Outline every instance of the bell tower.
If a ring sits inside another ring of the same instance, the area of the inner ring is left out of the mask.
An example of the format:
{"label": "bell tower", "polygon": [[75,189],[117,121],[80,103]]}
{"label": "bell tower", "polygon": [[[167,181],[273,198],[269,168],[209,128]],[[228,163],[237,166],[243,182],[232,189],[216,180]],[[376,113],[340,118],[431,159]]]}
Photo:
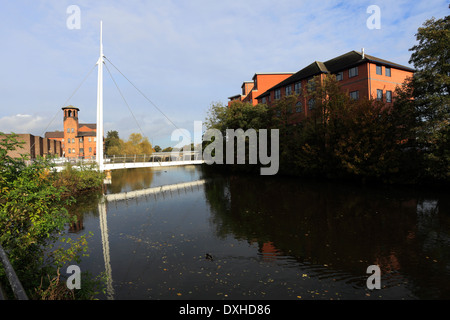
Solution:
{"label": "bell tower", "polygon": [[77,157],[79,152],[79,145],[76,137],[78,134],[78,115],[79,109],[70,105],[62,108],[64,115],[63,121],[64,127],[64,152],[66,157]]}

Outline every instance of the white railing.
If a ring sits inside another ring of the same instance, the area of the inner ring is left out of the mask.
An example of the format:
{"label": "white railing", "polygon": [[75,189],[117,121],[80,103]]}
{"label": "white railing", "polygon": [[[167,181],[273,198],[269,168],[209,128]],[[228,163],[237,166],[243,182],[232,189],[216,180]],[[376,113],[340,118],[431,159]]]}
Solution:
{"label": "white railing", "polygon": [[187,152],[155,152],[149,155],[148,154],[138,155],[137,154],[131,155],[118,155],[106,156],[104,163],[128,163],[151,162],[160,162],[181,161],[185,161],[202,160],[202,156],[200,152],[192,151]]}

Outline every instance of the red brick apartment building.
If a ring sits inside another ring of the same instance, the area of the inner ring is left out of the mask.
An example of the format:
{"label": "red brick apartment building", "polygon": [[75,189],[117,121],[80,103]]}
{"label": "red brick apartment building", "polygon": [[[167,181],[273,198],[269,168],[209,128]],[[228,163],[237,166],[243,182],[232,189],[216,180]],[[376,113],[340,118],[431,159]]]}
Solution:
{"label": "red brick apartment building", "polygon": [[[299,94],[295,112],[300,120],[307,116],[310,111],[313,107],[314,101],[307,99],[302,93],[303,88],[306,88],[309,80],[310,82],[316,75],[323,79],[328,75],[334,74],[340,83],[342,90],[346,91],[353,99],[367,98],[369,97],[378,99],[386,103],[392,103],[394,93],[396,86],[401,86],[405,80],[413,75],[413,69],[396,63],[365,54],[364,52],[351,51],[349,52],[324,62],[315,61],[304,68],[272,86],[257,96],[251,96],[259,103],[264,103],[270,105],[275,101],[292,94]],[[237,99],[231,96],[228,106]],[[245,102],[245,98],[240,100]]]}
{"label": "red brick apartment building", "polygon": [[252,103],[254,105],[258,104],[257,96],[269,89],[275,85],[288,78],[294,74],[294,71],[289,73],[257,73],[253,76],[252,81],[246,81],[242,83],[241,90],[242,88],[241,94],[236,95],[229,98],[228,106],[235,101],[240,101]]}
{"label": "red brick apartment building", "polygon": [[96,154],[96,124],[82,124],[78,122],[78,117],[79,109],[72,106],[69,106],[62,108],[64,117],[63,118],[63,125],[64,131],[46,132],[45,137],[49,139],[60,141],[62,146],[63,156],[70,158],[78,158],[93,159]]}

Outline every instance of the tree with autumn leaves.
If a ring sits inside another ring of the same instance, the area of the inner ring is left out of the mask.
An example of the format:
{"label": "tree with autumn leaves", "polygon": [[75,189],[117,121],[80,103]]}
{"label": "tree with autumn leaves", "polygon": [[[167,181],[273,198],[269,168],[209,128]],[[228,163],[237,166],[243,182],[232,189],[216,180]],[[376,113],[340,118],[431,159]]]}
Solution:
{"label": "tree with autumn leaves", "polygon": [[152,146],[147,137],[143,137],[140,133],[132,133],[129,137],[128,141],[124,141],[120,139],[117,131],[108,131],[107,136],[105,140],[105,155],[147,155],[152,154],[153,150]]}

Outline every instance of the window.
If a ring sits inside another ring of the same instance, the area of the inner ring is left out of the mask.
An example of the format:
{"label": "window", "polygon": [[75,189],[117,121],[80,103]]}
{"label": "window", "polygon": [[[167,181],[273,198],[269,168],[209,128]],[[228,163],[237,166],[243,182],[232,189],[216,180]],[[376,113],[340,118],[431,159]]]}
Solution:
{"label": "window", "polygon": [[71,141],[70,137],[67,141],[67,143],[70,143]]}
{"label": "window", "polygon": [[69,147],[68,151],[69,155],[71,153],[71,149]]}
{"label": "window", "polygon": [[75,139],[73,137],[72,139],[72,143],[75,143]]}
{"label": "window", "polygon": [[290,85],[288,85],[285,89],[286,96],[288,96],[292,94],[292,86]]}
{"label": "window", "polygon": [[389,67],[385,67],[385,75],[389,77],[391,77],[391,68]]}
{"label": "window", "polygon": [[73,153],[75,154],[75,149],[73,147],[72,152]]}
{"label": "window", "polygon": [[294,85],[294,89],[296,94],[301,94],[301,82],[296,82]]}
{"label": "window", "polygon": [[353,91],[351,92],[350,93],[350,98],[353,100],[358,100],[359,98],[359,91]]}
{"label": "window", "polygon": [[91,137],[90,138],[89,136],[88,141],[91,142]]}
{"label": "window", "polygon": [[92,147],[89,147],[89,151],[91,154],[92,151]]}
{"label": "window", "polygon": [[64,138],[63,137],[62,142],[64,142]]}
{"label": "window", "polygon": [[308,78],[308,86],[310,91],[315,91],[316,87],[316,82],[314,78],[310,78],[309,80]]}
{"label": "window", "polygon": [[71,128],[71,132],[74,133],[74,128]]}
{"label": "window", "polygon": [[350,68],[349,71],[349,78],[353,77],[358,76],[358,67],[352,67],[354,68]]}
{"label": "window", "polygon": [[386,91],[386,102],[392,102],[392,91]]}
{"label": "window", "polygon": [[338,72],[336,75],[336,80],[338,81],[342,81],[343,79],[343,72]]}
{"label": "window", "polygon": [[382,101],[383,99],[383,90],[379,89],[377,89],[377,100]]}
{"label": "window", "polygon": [[313,109],[315,105],[315,101],[314,99],[310,99],[308,102],[308,106],[309,110],[312,110]]}
{"label": "window", "polygon": [[279,99],[281,98],[281,94],[280,89],[276,89],[274,93],[274,97],[275,99]]}
{"label": "window", "polygon": [[376,65],[376,74],[378,75],[382,75],[382,66],[380,65]]}
{"label": "window", "polygon": [[79,143],[83,143],[83,139],[81,138],[79,138]]}
{"label": "window", "polygon": [[70,128],[67,128],[67,133],[70,133]]}
{"label": "window", "polygon": [[80,148],[79,151],[82,155],[84,152],[84,148]]}
{"label": "window", "polygon": [[303,112],[303,107],[302,102],[298,101],[296,104],[296,112],[298,113]]}

